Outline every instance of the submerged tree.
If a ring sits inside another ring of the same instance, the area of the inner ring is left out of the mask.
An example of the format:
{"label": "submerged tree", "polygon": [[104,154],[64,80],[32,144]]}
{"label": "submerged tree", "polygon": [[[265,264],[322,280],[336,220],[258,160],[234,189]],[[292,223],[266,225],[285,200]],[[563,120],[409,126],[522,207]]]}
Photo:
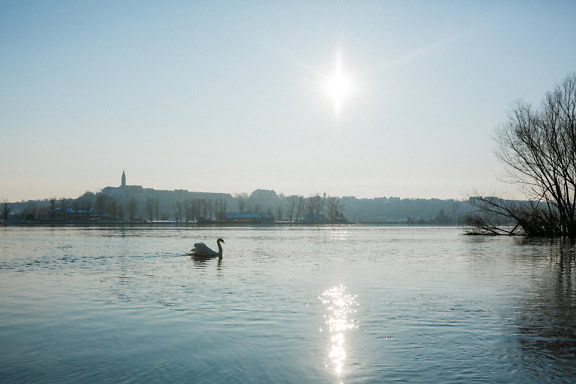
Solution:
{"label": "submerged tree", "polygon": [[486,198],[477,198],[475,202],[482,210],[508,217],[528,235],[541,236],[560,236],[576,238],[576,73],[570,75],[551,92],[547,93],[539,110],[534,109],[526,103],[519,102],[513,107],[507,124],[497,131],[497,141],[499,145],[498,157],[508,168],[510,179],[524,186],[531,200],[529,204],[512,204]]}

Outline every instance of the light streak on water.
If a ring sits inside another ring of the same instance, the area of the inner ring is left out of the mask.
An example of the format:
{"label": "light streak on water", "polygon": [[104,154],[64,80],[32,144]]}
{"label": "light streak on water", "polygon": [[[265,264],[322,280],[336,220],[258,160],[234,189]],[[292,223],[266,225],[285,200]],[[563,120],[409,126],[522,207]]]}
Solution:
{"label": "light streak on water", "polygon": [[[357,322],[352,318],[352,314],[357,312],[358,305],[355,295],[348,294],[344,285],[338,285],[325,291],[319,298],[326,308],[325,321],[329,335],[330,344],[329,349],[329,357],[335,373],[338,377],[342,376],[344,365],[346,358],[346,333],[352,329],[358,328]],[[320,329],[321,333],[324,330]]]}

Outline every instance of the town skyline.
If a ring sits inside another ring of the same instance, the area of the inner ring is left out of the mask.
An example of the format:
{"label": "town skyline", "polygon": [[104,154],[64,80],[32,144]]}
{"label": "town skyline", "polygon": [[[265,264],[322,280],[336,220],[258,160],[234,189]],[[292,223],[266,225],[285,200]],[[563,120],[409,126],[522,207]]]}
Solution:
{"label": "town skyline", "polygon": [[48,199],[1,203],[6,210],[5,219],[12,224],[37,224],[73,222],[116,223],[182,223],[216,223],[225,221],[244,222],[249,219],[258,221],[307,224],[347,224],[351,218],[356,223],[461,225],[475,208],[466,200],[387,197],[365,198],[353,196],[330,196],[325,193],[310,195],[287,195],[268,189],[257,189],[249,193],[238,194],[192,191],[184,189],[162,190],[129,183],[127,176],[123,170],[119,185],[106,187],[94,192],[87,191],[80,196],[72,198],[54,196]]}

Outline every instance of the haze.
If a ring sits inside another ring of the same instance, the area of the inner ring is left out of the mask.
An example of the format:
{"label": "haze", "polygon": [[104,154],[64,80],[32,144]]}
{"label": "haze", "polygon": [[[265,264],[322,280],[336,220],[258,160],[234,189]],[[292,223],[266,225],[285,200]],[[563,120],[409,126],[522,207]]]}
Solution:
{"label": "haze", "polygon": [[0,197],[11,201],[76,195],[116,184],[123,169],[132,183],[152,188],[235,193],[264,188],[292,194],[328,193],[332,195],[464,198],[471,192],[502,193],[512,188],[498,180],[504,171],[494,156],[493,129],[504,122],[511,103],[519,97],[536,104],[554,84],[576,69],[576,2],[513,2],[381,2],[257,2],[57,1],[0,1]]}

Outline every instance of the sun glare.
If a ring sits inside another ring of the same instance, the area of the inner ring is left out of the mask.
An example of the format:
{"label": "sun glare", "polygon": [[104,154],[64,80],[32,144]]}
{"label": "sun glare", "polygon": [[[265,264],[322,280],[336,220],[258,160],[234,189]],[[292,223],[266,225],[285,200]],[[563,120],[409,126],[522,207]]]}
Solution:
{"label": "sun glare", "polygon": [[326,92],[329,97],[333,99],[334,107],[334,111],[337,116],[341,113],[344,105],[349,99],[354,90],[354,85],[352,79],[344,72],[341,52],[337,54],[334,72],[331,76],[327,77],[324,86]]}

